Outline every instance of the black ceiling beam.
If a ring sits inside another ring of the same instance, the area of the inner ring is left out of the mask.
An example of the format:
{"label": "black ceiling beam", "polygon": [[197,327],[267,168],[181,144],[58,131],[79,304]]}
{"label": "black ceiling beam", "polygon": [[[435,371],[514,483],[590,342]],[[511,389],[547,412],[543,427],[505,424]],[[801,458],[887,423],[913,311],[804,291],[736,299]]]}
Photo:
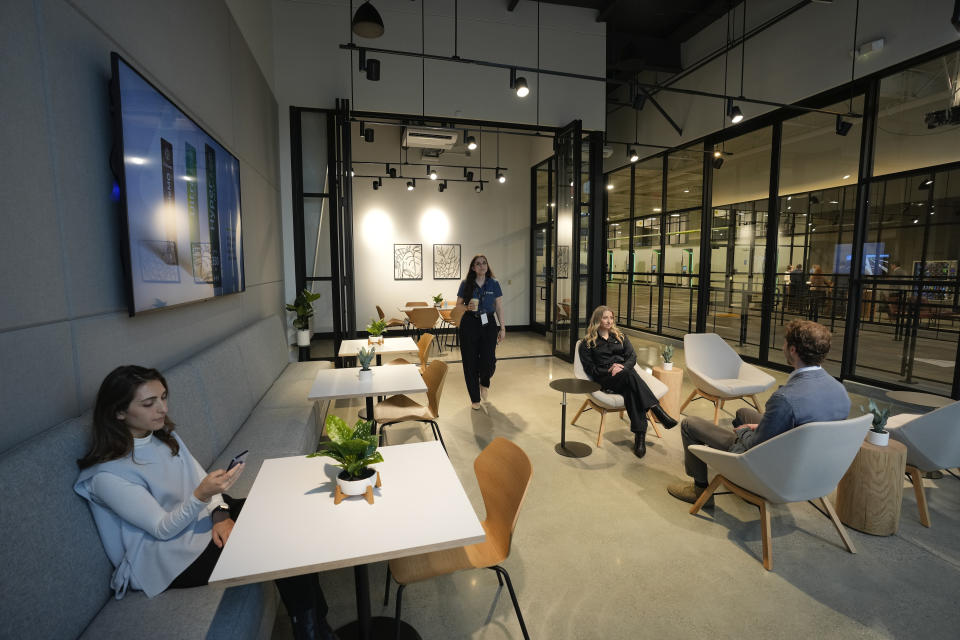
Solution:
{"label": "black ceiling beam", "polygon": [[509,0],[507,7],[507,11],[510,12],[514,11],[519,1],[520,0]]}
{"label": "black ceiling beam", "polygon": [[654,105],[654,106],[658,111],[668,122],[677,133],[678,135],[682,135],[682,129],[670,116],[656,100],[656,99],[647,92],[645,88],[641,87],[638,87],[638,91],[645,95],[647,100]]}

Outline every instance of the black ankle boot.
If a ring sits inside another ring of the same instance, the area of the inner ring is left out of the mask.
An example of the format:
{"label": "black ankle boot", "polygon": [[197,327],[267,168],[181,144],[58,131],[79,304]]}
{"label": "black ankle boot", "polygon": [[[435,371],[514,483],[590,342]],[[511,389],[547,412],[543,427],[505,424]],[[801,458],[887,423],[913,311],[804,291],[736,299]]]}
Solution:
{"label": "black ankle boot", "polygon": [[319,631],[320,625],[316,608],[311,608],[290,617],[293,634],[295,640],[316,640],[319,636]]}
{"label": "black ankle boot", "polygon": [[640,458],[644,457],[646,452],[645,433],[637,432],[635,435],[635,441],[633,450],[636,457]]}
{"label": "black ankle boot", "polygon": [[663,410],[663,408],[658,404],[650,408],[652,412],[659,422],[663,425],[665,429],[671,429],[679,423]]}

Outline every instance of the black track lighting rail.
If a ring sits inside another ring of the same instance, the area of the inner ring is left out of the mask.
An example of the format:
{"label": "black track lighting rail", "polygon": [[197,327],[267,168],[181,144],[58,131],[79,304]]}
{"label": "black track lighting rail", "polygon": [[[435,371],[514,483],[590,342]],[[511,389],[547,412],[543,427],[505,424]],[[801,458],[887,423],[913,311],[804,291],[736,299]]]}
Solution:
{"label": "black track lighting rail", "polygon": [[471,180],[464,178],[440,178],[435,181],[423,176],[404,176],[398,175],[395,177],[385,174],[356,174],[351,177],[355,180],[360,179],[400,180],[420,180],[422,184],[437,184],[445,182],[466,182],[474,184],[487,184],[493,181],[486,178],[482,180],[478,179]]}
{"label": "black track lighting rail", "polygon": [[[842,112],[833,110],[816,108],[760,99],[690,89],[685,89],[670,87],[658,87],[652,84],[638,83],[638,86],[648,89],[657,88],[667,91],[697,96],[707,97],[746,103],[757,104],[801,111],[822,113],[835,116],[839,115],[852,118],[862,118],[864,114],[860,114],[850,111]],[[633,107],[632,103],[620,101],[607,100],[607,104],[628,107]]]}
{"label": "black track lighting rail", "polygon": [[[635,142],[629,142],[605,139],[603,143],[613,145],[625,145],[628,149],[632,147],[643,147],[667,150],[677,150],[682,148],[676,145],[672,146]],[[717,151],[712,151],[700,150],[689,148],[685,148],[684,151],[702,153],[711,155],[715,155]],[[732,152],[721,151],[722,155],[727,156],[731,156],[735,154]]]}
{"label": "black track lighting rail", "polygon": [[508,171],[509,167],[494,166],[460,165],[433,163],[398,162],[380,161],[358,161],[354,160],[352,164],[357,165],[361,164],[376,165],[385,165],[401,167],[406,166],[414,166],[442,168],[465,169],[490,170]]}

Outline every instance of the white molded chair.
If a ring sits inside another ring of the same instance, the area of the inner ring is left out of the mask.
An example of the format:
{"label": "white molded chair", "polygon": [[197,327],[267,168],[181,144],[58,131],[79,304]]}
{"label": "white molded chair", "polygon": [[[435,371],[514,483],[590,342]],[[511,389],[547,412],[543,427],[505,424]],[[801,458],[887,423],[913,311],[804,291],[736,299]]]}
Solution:
{"label": "white molded chair", "polygon": [[695,515],[721,484],[743,499],[759,507],[762,530],[763,565],[768,570],[772,570],[771,532],[769,504],[809,501],[819,498],[850,553],[856,551],[827,496],[834,490],[856,456],[872,421],[872,414],[841,421],[808,423],[790,430],[739,454],[718,450],[702,445],[691,445],[688,450],[708,464],[717,474],[690,510]]}
{"label": "white molded chair", "polygon": [[922,482],[922,473],[932,471],[960,467],[960,402],[956,402],[925,414],[899,414],[889,418],[886,427],[892,438],[903,443],[907,448],[907,462],[906,469],[913,485],[921,522],[925,527],[930,527],[929,514]]}
{"label": "white molded chair", "polygon": [[[606,416],[607,412],[618,412],[621,418],[625,409],[623,395],[607,393],[601,390],[589,394],[570,423],[574,424],[583,412],[591,408],[601,413],[601,420],[598,435],[597,446],[601,448]],[[646,372],[639,365],[635,365],[634,369],[659,401],[668,391],[667,385]],[[574,374],[577,379],[590,380],[584,369],[579,356],[580,340],[576,345],[574,352]],[[647,411],[648,417],[658,438],[662,437],[652,412]]]}
{"label": "white molded chair", "polygon": [[714,424],[717,424],[719,411],[727,400],[751,398],[753,405],[758,411],[762,411],[755,395],[768,389],[775,383],[775,379],[758,368],[743,361],[740,357],[719,335],[713,333],[685,334],[684,339],[684,354],[687,373],[696,387],[680,408],[681,414],[688,404],[699,395],[712,401],[715,407]]}

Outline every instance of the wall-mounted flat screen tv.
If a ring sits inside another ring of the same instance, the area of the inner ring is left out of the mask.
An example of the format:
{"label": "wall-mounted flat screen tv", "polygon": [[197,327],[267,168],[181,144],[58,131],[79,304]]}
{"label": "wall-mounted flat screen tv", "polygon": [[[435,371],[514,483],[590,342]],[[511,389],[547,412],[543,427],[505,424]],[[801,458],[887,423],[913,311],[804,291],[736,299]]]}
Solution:
{"label": "wall-mounted flat screen tv", "polygon": [[113,52],[111,93],[114,115],[115,154],[114,164],[124,216],[124,262],[130,315],[244,291],[245,286],[243,262],[239,160],[146,80],[119,55]]}

